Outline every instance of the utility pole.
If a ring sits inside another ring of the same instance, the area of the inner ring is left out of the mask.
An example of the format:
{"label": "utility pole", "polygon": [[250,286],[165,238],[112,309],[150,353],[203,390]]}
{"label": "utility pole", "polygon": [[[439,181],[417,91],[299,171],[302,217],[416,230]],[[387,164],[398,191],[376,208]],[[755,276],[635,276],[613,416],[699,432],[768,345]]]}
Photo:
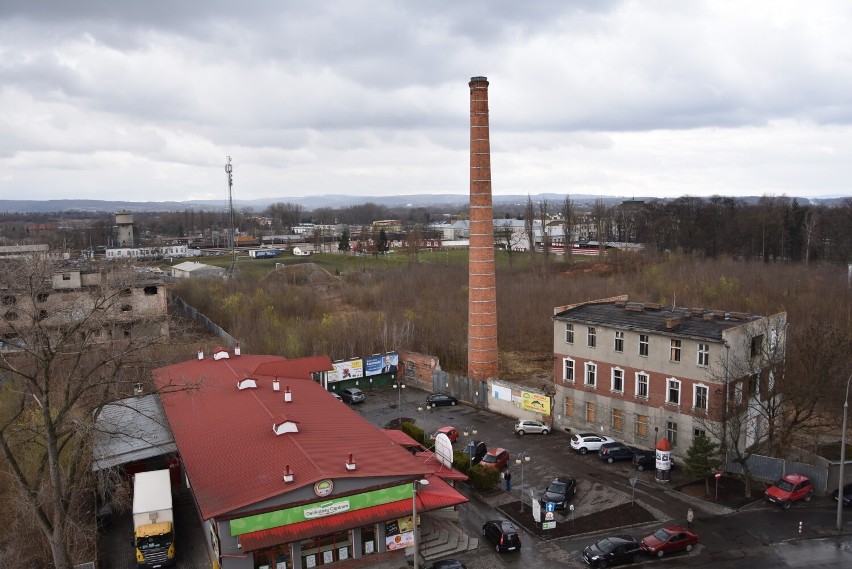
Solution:
{"label": "utility pole", "polygon": [[235,242],[235,219],[232,195],[232,172],[231,157],[227,155],[227,161],[225,168],[228,180],[229,221],[230,229],[231,257],[231,264],[227,272],[227,277],[232,277],[236,273],[237,267],[237,260]]}

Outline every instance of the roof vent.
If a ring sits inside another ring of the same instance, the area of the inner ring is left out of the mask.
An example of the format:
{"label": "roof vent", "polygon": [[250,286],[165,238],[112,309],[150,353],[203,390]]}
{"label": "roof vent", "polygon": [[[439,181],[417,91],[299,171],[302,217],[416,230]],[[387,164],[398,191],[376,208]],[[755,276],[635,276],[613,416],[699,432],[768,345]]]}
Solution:
{"label": "roof vent", "polygon": [[223,359],[229,359],[230,356],[228,352],[221,347],[217,347],[214,351],[213,359],[217,361]]}
{"label": "roof vent", "polygon": [[202,348],[199,347],[197,353],[197,359],[199,360],[203,360],[204,358],[204,353],[202,349]]}
{"label": "roof vent", "polygon": [[645,309],[650,310],[661,310],[662,306],[660,303],[644,303],[644,305]]}
{"label": "roof vent", "polygon": [[239,356],[241,355],[241,351],[240,344],[241,343],[237,342],[234,349],[234,354],[235,356]]}
{"label": "roof vent", "polygon": [[729,316],[732,320],[744,321],[748,319],[748,315],[747,313],[739,312],[731,312],[730,311]]}
{"label": "roof vent", "polygon": [[681,317],[671,317],[673,318],[668,318],[665,323],[667,329],[671,330],[677,327],[681,324]]}
{"label": "roof vent", "polygon": [[292,483],[294,479],[294,475],[291,469],[289,464],[285,466],[285,470],[283,476],[283,481],[286,483]]}
{"label": "roof vent", "polygon": [[691,308],[691,313],[696,316],[700,316],[705,312],[703,308]]}
{"label": "roof vent", "polygon": [[290,387],[286,386],[284,395],[284,399],[285,403],[293,402],[292,401],[292,394],[290,391]]}
{"label": "roof vent", "polygon": [[627,303],[627,301],[625,300],[616,300],[613,304],[617,307],[624,307]]}
{"label": "roof vent", "polygon": [[705,312],[702,317],[704,321],[710,321],[714,320],[714,314],[711,312]]}
{"label": "roof vent", "polygon": [[250,388],[257,388],[257,382],[252,378],[246,378],[237,382],[237,386],[239,390],[242,390]]}
{"label": "roof vent", "polygon": [[351,453],[350,453],[347,460],[345,464],[345,467],[347,471],[352,471],[356,470],[356,464],[353,458],[353,454]]}
{"label": "roof vent", "polygon": [[625,308],[627,311],[638,312],[644,312],[644,304],[637,302],[629,302],[625,304]]}
{"label": "roof vent", "polygon": [[281,435],[287,433],[298,433],[297,421],[292,420],[282,416],[276,419],[273,424],[273,430],[276,435]]}
{"label": "roof vent", "polygon": [[272,382],[273,390],[273,391],[277,392],[280,391],[280,382],[277,378]]}

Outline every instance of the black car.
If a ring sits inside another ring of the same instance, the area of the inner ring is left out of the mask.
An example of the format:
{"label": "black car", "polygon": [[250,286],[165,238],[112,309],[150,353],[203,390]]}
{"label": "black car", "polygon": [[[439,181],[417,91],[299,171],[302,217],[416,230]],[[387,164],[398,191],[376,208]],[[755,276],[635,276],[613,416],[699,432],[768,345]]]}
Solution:
{"label": "black car", "polygon": [[626,563],[641,562],[645,557],[640,548],[640,543],[630,536],[614,536],[605,538],[585,548],[583,554],[584,561],[592,567],[601,568],[613,565]]}
{"label": "black car", "polygon": [[365,395],[363,391],[358,388],[348,388],[344,389],[340,392],[340,396],[343,401],[351,404],[365,401]]}
{"label": "black car", "polygon": [[607,443],[601,446],[598,451],[599,458],[609,463],[620,460],[632,460],[636,451],[623,443],[617,442],[613,443]]}
{"label": "black car", "polygon": [[[656,458],[655,451],[641,450],[635,450],[632,460],[632,463],[636,469],[640,471],[647,470],[656,470]],[[676,464],[673,460],[669,462],[670,468],[672,470],[676,469]]]}
{"label": "black car", "polygon": [[470,462],[471,466],[479,464],[488,451],[487,446],[483,441],[470,441],[462,451],[470,456]]}
{"label": "black car", "polygon": [[519,550],[521,546],[521,541],[516,529],[512,523],[506,520],[492,520],[486,522],[482,528],[482,534],[494,544],[497,552],[515,550]]}
{"label": "black car", "polygon": [[[852,483],[846,484],[843,488],[843,506],[846,507],[852,505]],[[836,501],[838,500],[838,489],[835,489],[831,495],[833,500]]]}
{"label": "black car", "polygon": [[466,566],[460,561],[453,559],[444,559],[435,562],[432,564],[426,567],[426,569],[466,569]]}
{"label": "black car", "polygon": [[568,502],[576,493],[577,485],[575,479],[570,477],[556,477],[544,491],[540,497],[539,502],[544,509],[547,503],[555,503],[555,510],[567,510]]}
{"label": "black car", "polygon": [[458,399],[450,395],[439,393],[433,393],[428,395],[425,401],[425,405],[428,407],[449,406],[453,406],[458,403]]}

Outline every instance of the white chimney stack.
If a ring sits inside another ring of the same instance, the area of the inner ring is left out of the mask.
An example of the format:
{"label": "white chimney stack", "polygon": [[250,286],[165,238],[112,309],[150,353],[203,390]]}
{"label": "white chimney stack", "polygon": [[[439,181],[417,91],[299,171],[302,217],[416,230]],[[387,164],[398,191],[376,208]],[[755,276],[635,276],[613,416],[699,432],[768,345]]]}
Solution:
{"label": "white chimney stack", "polygon": [[347,460],[345,464],[345,467],[347,471],[353,471],[356,469],[356,465],[353,459],[353,455],[350,453]]}
{"label": "white chimney stack", "polygon": [[289,483],[293,482],[294,478],[294,476],[292,472],[289,464],[287,465],[286,466],[285,471],[283,475],[283,479],[285,483]]}
{"label": "white chimney stack", "polygon": [[197,359],[199,360],[203,360],[204,358],[204,353],[203,351],[199,346],[197,354]]}
{"label": "white chimney stack", "polygon": [[240,356],[241,354],[240,344],[241,343],[237,342],[234,349],[234,355],[236,356]]}
{"label": "white chimney stack", "polygon": [[286,389],[284,395],[284,399],[286,403],[288,403],[292,401],[292,394],[290,391],[290,387],[286,385]]}
{"label": "white chimney stack", "polygon": [[276,392],[280,391],[280,382],[277,378],[272,382],[273,390]]}

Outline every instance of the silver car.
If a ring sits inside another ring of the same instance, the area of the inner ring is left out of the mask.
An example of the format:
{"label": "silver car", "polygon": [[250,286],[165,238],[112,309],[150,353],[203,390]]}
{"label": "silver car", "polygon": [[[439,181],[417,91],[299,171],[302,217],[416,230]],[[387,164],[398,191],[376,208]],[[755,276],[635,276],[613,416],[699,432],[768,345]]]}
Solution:
{"label": "silver car", "polygon": [[548,435],[550,432],[550,427],[542,422],[534,420],[518,420],[514,427],[514,432],[518,435],[522,436],[528,433]]}

